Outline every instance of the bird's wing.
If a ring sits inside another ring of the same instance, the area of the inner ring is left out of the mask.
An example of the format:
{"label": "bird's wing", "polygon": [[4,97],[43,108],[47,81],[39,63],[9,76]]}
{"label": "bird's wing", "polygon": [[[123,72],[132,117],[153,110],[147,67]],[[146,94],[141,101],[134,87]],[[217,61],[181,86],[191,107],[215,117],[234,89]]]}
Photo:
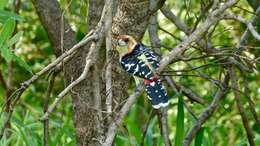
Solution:
{"label": "bird's wing", "polygon": [[139,55],[139,59],[145,62],[154,73],[155,73],[155,72],[159,66],[160,59],[159,54],[158,56],[155,52],[148,48],[144,46],[140,46],[143,48],[141,48],[142,52],[140,56]]}
{"label": "bird's wing", "polygon": [[153,76],[152,72],[145,62],[139,59],[137,58],[139,57],[130,57],[126,59],[121,59],[121,64],[124,69],[125,70],[129,73],[141,78],[145,79],[149,79],[148,80],[153,78]]}

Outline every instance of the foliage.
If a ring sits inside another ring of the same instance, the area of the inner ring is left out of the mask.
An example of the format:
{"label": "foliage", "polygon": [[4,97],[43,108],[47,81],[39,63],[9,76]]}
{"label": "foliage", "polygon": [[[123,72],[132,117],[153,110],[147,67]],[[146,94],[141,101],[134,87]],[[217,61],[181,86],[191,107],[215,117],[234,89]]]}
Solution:
{"label": "foliage", "polygon": [[[30,77],[33,73],[38,71],[54,59],[53,50],[46,33],[32,5],[29,1],[23,1],[21,5],[19,15],[12,12],[13,8],[12,3],[7,0],[0,0],[0,70],[5,80],[8,78],[8,67],[10,62],[14,62],[13,75],[12,81],[14,88],[18,87],[22,82]],[[207,105],[200,105],[195,103],[191,103],[184,95],[177,93],[168,88],[168,92],[171,98],[168,114],[168,121],[171,141],[177,146],[181,146],[182,141],[185,135],[196,121],[196,119],[185,107],[185,102],[197,116],[202,112],[213,99],[216,92],[216,85],[211,83],[208,79],[197,77],[191,75],[205,74],[217,80],[224,69],[212,57],[208,58],[184,62],[184,61],[177,62],[169,67],[170,69],[177,70],[189,69],[207,64],[208,66],[190,72],[186,75],[178,76],[178,73],[172,75],[174,80],[195,91],[207,101]],[[11,135],[5,134],[3,138],[0,142],[0,145],[25,145],[30,146],[43,145],[43,126],[39,118],[43,113],[43,106],[48,79],[49,78],[45,77],[40,79],[25,92],[11,119],[11,129],[7,129]],[[234,100],[234,95],[230,93],[225,96],[216,112],[203,126],[203,127],[196,136],[193,145],[198,146],[229,145],[243,146],[247,144],[246,134]],[[158,120],[156,116],[152,116],[150,122],[147,123],[151,109],[150,102],[146,99],[146,95],[142,95],[137,102],[132,108],[120,129],[115,140],[115,145],[119,146],[130,145],[141,145],[144,136],[144,146],[163,145],[163,141],[158,124]],[[63,145],[76,145],[76,140],[75,131],[72,119],[73,115],[72,110],[71,98],[67,96],[52,115],[50,119],[50,146]],[[210,31],[214,29],[212,44],[221,50],[226,50],[227,54],[232,51],[245,29],[244,25],[234,21],[220,21],[216,27],[209,30]],[[60,3],[66,17],[77,34],[77,40],[80,40],[88,30],[86,23],[87,12],[88,3],[82,0],[78,1],[74,0],[59,0]],[[176,1],[167,1],[173,12],[187,24],[192,27],[200,15],[204,20],[206,15],[201,10],[203,6],[201,0],[187,1],[178,0]],[[250,92],[249,95],[253,98],[258,114],[260,109],[260,78],[259,74],[256,70],[254,73],[250,74],[245,78],[249,83]],[[160,13],[158,13],[159,25],[171,33],[177,38],[184,39],[185,35]],[[231,10],[250,20],[253,15],[247,11],[254,11],[251,7],[245,0],[242,0]],[[260,144],[260,133],[259,128],[255,123],[252,115],[249,111],[249,107],[245,96],[241,94],[242,100],[245,104],[245,108],[255,135],[255,140],[256,144]],[[159,36],[163,44],[172,48],[180,42],[160,29]],[[248,56],[255,58],[259,57],[259,43],[252,39],[249,43],[250,49],[246,52]],[[54,97],[64,88],[64,83],[63,76],[60,74],[55,81],[54,91],[52,97]],[[0,86],[0,103],[2,107],[5,103],[5,97],[7,92],[4,86]],[[194,57],[204,54],[193,47],[184,53],[190,54]],[[148,31],[144,36],[143,41],[146,45],[150,46]],[[133,91],[134,82],[131,81],[129,92]],[[170,51],[166,48],[161,48],[164,55]],[[3,117],[7,114],[3,111],[3,116],[1,116],[0,124],[3,124]],[[142,134],[147,126],[146,136]],[[245,82],[240,78],[239,83]]]}

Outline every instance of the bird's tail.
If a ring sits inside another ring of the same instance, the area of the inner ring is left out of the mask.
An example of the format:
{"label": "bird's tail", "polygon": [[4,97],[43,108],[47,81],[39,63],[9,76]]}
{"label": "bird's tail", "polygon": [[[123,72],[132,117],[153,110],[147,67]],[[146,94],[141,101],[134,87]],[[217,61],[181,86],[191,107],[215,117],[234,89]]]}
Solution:
{"label": "bird's tail", "polygon": [[146,92],[147,94],[149,99],[151,100],[153,108],[158,109],[161,107],[165,107],[168,106],[169,102],[168,101],[168,96],[166,91],[160,80],[161,79],[156,79],[158,80],[148,81],[150,80],[145,80]]}

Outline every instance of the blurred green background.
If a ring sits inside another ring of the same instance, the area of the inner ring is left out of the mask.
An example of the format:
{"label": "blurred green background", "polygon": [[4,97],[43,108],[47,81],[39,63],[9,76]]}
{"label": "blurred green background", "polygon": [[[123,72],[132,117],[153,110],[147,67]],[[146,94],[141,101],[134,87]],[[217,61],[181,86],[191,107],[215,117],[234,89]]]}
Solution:
{"label": "blurred green background", "polygon": [[[21,1],[20,9],[18,16],[14,12],[14,0],[0,0],[0,30],[3,31],[5,23],[17,23],[17,32],[20,36],[15,40],[15,47],[13,52],[2,54],[0,58],[0,70],[4,79],[7,79],[9,59],[14,60],[14,66],[12,82],[15,88],[19,87],[21,83],[32,76],[31,71],[35,73],[55,59],[52,46],[51,46],[46,33],[39,19],[31,2],[26,0]],[[11,119],[11,129],[6,130],[11,134],[4,136],[0,143],[1,146],[11,145],[18,146],[24,145],[29,146],[34,146],[43,145],[43,124],[39,119],[43,113],[43,105],[49,78],[45,76],[41,78],[24,93],[19,103],[14,109],[14,113]],[[173,79],[191,89],[201,96],[207,101],[207,105],[200,105],[196,103],[192,103],[184,96],[175,92],[168,86],[168,91],[170,98],[170,104],[168,114],[168,122],[170,133],[170,138],[173,144],[177,144],[179,139],[188,132],[189,128],[196,122],[196,117],[190,114],[184,106],[184,103],[191,108],[197,117],[207,106],[212,100],[217,88],[207,80],[202,78],[191,76],[179,76],[173,73]],[[241,118],[236,107],[233,93],[230,93],[225,96],[214,115],[206,122],[193,143],[196,146],[200,145],[209,146],[217,145],[224,146],[244,146],[247,142],[246,134],[243,127]],[[163,140],[159,128],[157,116],[151,114],[152,109],[144,93],[138,100],[137,104],[132,107],[130,112],[119,129],[115,142],[116,146],[140,145],[143,138],[143,132],[148,126],[144,141],[144,146],[158,146],[163,145]],[[68,95],[60,104],[50,118],[50,146],[72,146],[76,145],[75,131],[73,123],[73,117],[71,99]],[[62,9],[65,13],[65,17],[69,22],[76,33],[77,41],[83,38],[88,30],[87,23],[88,2],[85,0],[59,0]],[[245,25],[235,21],[221,21],[217,25],[213,34],[212,44],[218,48],[223,48],[229,51],[234,47],[239,40],[245,29]],[[178,0],[172,1],[168,0],[167,4],[178,17],[187,24],[192,27],[196,21],[196,17],[201,16],[204,20],[207,14],[201,15],[203,4],[207,4],[208,0]],[[223,68],[214,62],[214,58],[207,58],[186,62],[179,61],[169,67],[175,70],[188,69],[192,66],[199,66],[211,63],[212,65],[202,68],[197,71],[188,72],[188,74],[194,74],[203,73],[213,78],[217,79]],[[256,105],[256,111],[260,114],[260,74],[256,71],[246,76],[250,89],[250,94]],[[185,34],[179,30],[159,12],[158,17],[159,26],[177,37],[181,39],[185,39]],[[247,19],[252,18],[254,10],[246,0],[241,0],[231,11],[240,15]],[[245,109],[250,121],[250,125],[253,129],[255,137],[256,144],[260,146],[260,128],[256,125],[252,115],[249,111],[248,104],[245,98],[242,94]],[[159,37],[164,45],[172,48],[177,45],[180,41],[159,29]],[[259,57],[260,43],[250,39],[248,46],[251,46],[247,54],[251,58],[255,58]],[[63,73],[59,73],[55,81],[52,97],[55,97],[64,87]],[[0,102],[1,108],[5,103],[6,90],[1,83],[0,90]],[[191,47],[187,52],[197,56],[204,54]],[[151,47],[147,31],[143,39],[143,43]],[[128,93],[131,93],[135,87],[134,80],[131,80]],[[170,51],[166,48],[161,48],[164,55]],[[0,122],[2,126],[5,115],[3,111]],[[13,57],[3,57],[7,54],[13,54]],[[244,81],[239,78],[239,83]],[[175,129],[179,129],[177,133]]]}

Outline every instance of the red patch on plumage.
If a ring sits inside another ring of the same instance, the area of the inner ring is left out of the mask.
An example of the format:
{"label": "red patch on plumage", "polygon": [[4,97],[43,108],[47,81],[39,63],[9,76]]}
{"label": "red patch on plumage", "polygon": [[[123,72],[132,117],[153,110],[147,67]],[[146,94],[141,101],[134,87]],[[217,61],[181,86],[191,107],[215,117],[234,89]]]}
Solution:
{"label": "red patch on plumage", "polygon": [[144,82],[145,85],[151,84],[153,82],[157,81],[159,79],[157,77],[153,77],[153,78],[154,79],[150,80],[145,79]]}

